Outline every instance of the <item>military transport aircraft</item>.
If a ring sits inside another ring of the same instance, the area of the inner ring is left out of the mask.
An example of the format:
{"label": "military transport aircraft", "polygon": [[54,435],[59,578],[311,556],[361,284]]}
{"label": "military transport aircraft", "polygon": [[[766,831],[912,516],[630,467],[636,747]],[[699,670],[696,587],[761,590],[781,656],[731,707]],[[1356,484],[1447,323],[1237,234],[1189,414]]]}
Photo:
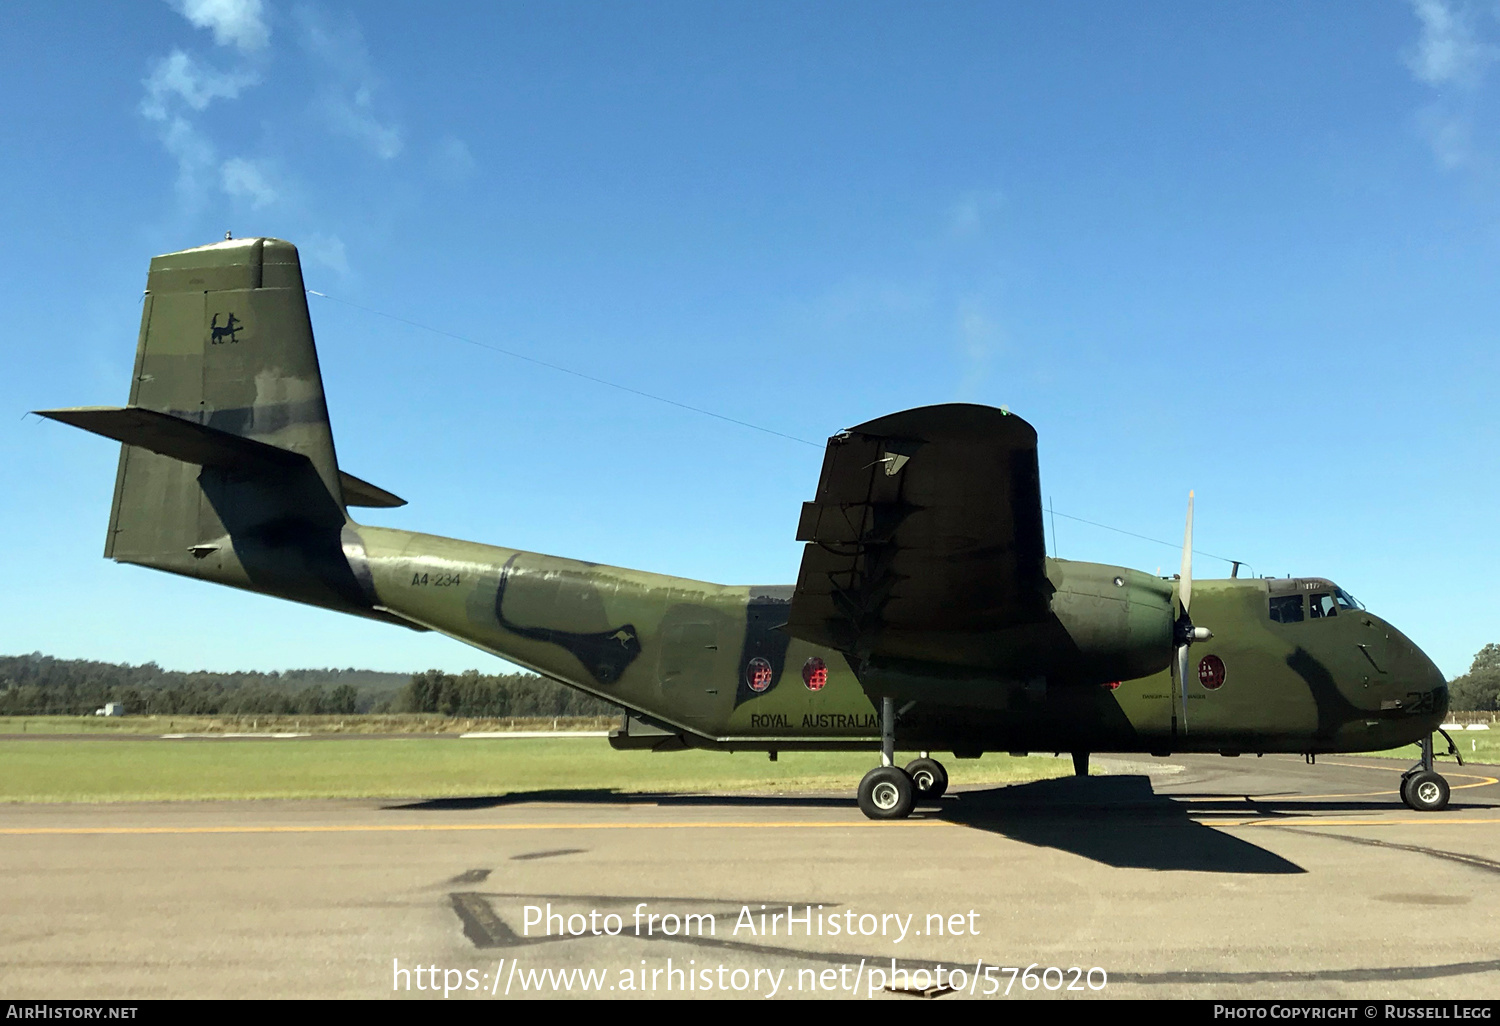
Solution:
{"label": "military transport aircraft", "polygon": [[[1423,760],[1403,777],[1401,797],[1413,809],[1444,808],[1449,786],[1433,769],[1431,736],[1448,708],[1444,676],[1409,639],[1323,578],[1192,580],[1192,496],[1179,576],[1172,580],[1120,567],[1046,557],[1034,428],[1008,411],[960,403],[905,410],[838,433],[829,440],[815,498],[802,507],[796,538],[807,543],[795,586],[723,586],[356,523],[348,507],[396,507],[404,501],[341,470],[335,455],[297,249],[283,240],[233,239],[152,259],[128,406],[38,411],[123,443],[104,553],[107,557],[396,624],[443,633],[627,709],[610,742],[618,748],[760,751],[879,749],[879,761],[858,786],[858,805],[871,818],[898,818],[946,791],[948,774],[929,752],[1070,751],[1081,774],[1092,752],[1316,753],[1370,751],[1423,742]],[[897,748],[922,755],[903,768],[894,764]]]}

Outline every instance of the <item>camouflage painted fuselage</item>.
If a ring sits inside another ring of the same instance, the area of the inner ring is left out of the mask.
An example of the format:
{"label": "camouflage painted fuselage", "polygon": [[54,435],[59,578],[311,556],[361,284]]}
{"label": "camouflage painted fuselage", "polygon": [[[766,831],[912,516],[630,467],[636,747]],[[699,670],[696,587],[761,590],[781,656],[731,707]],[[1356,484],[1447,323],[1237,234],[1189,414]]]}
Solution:
{"label": "camouflage painted fuselage", "polygon": [[[901,748],[976,754],[982,751],[1128,751],[1321,752],[1375,750],[1407,744],[1433,732],[1447,706],[1441,673],[1407,638],[1374,615],[1359,611],[1332,618],[1284,624],[1269,620],[1265,580],[1195,581],[1195,619],[1215,631],[1213,639],[1193,647],[1194,665],[1212,654],[1226,667],[1222,684],[1212,689],[1189,681],[1186,726],[1174,718],[1174,682],[1168,670],[1121,682],[992,679],[937,664],[859,665],[856,658],[794,638],[783,630],[792,587],[721,586],[386,529],[358,527],[363,552],[350,552],[374,606],[645,714],[670,733],[643,735],[642,747],[698,746],[750,750],[876,746],[879,732],[875,701],[883,679],[900,677],[901,693],[961,694],[962,705],[920,700],[903,701],[896,734]],[[1068,591],[1069,578],[1129,573],[1118,568],[1049,559],[1055,609],[1094,599]],[[770,664],[770,682],[757,692],[750,666],[758,658]],[[808,687],[807,664],[826,666],[826,679],[818,690]]]}

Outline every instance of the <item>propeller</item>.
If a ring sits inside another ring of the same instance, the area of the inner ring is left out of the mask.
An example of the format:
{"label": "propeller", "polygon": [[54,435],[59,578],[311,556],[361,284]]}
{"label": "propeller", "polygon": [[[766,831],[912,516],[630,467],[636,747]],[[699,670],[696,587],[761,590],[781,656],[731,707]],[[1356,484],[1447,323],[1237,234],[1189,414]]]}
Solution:
{"label": "propeller", "polygon": [[1190,609],[1192,589],[1192,546],[1194,493],[1190,490],[1179,582],[1179,596],[1180,612],[1174,627],[1177,671],[1179,682],[1183,731],[1187,732],[1186,704],[1188,695],[1189,647],[1193,642],[1207,640],[1213,636],[1209,629],[1194,626],[1190,617]]}

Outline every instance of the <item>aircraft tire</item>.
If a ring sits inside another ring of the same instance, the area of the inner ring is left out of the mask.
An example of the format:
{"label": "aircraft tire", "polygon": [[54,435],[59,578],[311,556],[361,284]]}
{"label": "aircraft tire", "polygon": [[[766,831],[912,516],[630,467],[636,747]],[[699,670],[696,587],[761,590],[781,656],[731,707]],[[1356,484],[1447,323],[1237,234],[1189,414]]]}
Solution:
{"label": "aircraft tire", "polygon": [[905,772],[912,780],[915,790],[915,799],[921,801],[932,801],[941,798],[946,791],[948,783],[948,776],[945,769],[940,762],[929,758],[919,758],[906,765]]}
{"label": "aircraft tire", "polygon": [[893,765],[874,768],[863,777],[858,790],[858,804],[862,812],[870,819],[902,819],[910,814],[916,797],[916,789],[911,778],[900,768]]}
{"label": "aircraft tire", "polygon": [[1402,796],[1404,802],[1415,811],[1439,811],[1447,806],[1450,795],[1450,787],[1444,777],[1433,771],[1421,770],[1403,779]]}

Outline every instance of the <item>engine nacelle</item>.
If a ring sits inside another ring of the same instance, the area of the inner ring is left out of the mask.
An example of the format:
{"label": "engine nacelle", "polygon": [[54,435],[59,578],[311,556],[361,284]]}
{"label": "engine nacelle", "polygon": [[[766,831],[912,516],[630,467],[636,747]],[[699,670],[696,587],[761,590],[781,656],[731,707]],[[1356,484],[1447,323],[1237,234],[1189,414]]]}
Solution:
{"label": "engine nacelle", "polygon": [[1048,559],[1048,576],[1055,590],[1050,606],[1063,643],[1050,658],[1046,676],[1060,683],[1092,684],[1140,678],[1168,668],[1173,650],[1173,583],[1158,577],[1122,567]]}

